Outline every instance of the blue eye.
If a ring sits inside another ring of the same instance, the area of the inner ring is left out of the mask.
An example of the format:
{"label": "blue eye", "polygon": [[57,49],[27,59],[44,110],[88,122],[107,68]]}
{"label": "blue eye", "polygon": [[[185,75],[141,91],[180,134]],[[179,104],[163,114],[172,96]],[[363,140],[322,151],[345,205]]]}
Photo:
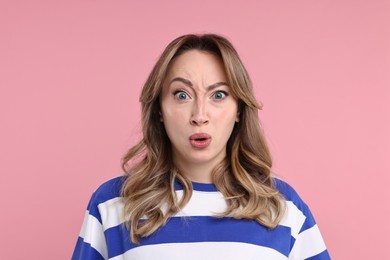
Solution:
{"label": "blue eye", "polygon": [[213,98],[216,99],[221,100],[219,99],[224,99],[227,95],[227,93],[223,91],[217,91],[213,94]]}
{"label": "blue eye", "polygon": [[182,100],[184,100],[188,98],[188,94],[186,92],[182,91],[178,91],[174,93],[174,95],[177,99]]}

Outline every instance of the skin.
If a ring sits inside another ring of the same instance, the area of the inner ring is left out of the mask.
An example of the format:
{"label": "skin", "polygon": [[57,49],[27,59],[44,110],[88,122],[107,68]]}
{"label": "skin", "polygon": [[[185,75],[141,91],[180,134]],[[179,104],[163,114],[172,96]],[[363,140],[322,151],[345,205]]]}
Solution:
{"label": "skin", "polygon": [[[174,163],[181,173],[191,181],[203,183],[212,183],[211,173],[215,166],[226,157],[226,145],[235,124],[238,120],[238,103],[231,93],[221,59],[213,54],[204,51],[192,50],[184,53],[176,58],[169,67],[167,76],[164,82],[161,98],[161,112],[160,116],[172,145]],[[191,145],[190,136],[199,133],[208,134],[211,138],[210,144],[204,148],[195,147]]]}

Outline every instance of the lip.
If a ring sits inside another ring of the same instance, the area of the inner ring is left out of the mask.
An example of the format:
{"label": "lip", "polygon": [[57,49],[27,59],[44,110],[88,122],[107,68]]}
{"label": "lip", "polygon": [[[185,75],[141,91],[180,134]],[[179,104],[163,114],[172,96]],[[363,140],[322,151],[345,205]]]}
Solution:
{"label": "lip", "polygon": [[189,139],[191,146],[197,149],[203,149],[209,146],[211,142],[211,136],[205,133],[198,133],[191,135]]}

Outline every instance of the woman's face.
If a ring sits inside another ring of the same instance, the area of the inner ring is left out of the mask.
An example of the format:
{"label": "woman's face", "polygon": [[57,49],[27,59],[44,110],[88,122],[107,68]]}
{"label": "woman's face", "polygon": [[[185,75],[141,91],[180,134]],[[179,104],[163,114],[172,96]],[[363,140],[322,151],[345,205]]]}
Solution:
{"label": "woman's face", "polygon": [[226,157],[226,148],[227,142],[232,132],[235,122],[238,122],[238,102],[232,95],[227,80],[221,60],[216,56],[207,52],[195,50],[190,50],[176,57],[170,66],[163,87],[161,99],[161,120],[165,127],[168,136],[172,144],[173,158],[175,164],[191,166],[192,165],[208,164],[213,167]]}

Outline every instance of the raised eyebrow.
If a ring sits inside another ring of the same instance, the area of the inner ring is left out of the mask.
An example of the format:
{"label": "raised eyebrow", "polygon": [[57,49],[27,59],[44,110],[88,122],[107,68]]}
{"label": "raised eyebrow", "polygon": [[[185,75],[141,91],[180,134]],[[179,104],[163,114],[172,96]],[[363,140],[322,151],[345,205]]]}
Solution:
{"label": "raised eyebrow", "polygon": [[177,81],[181,82],[186,85],[192,88],[193,88],[193,86],[192,82],[186,79],[179,77],[175,77],[177,78],[172,79],[169,84],[170,86],[173,82]]}
{"label": "raised eyebrow", "polygon": [[220,86],[225,86],[229,87],[229,84],[225,82],[219,82],[215,83],[207,87],[207,90],[210,91]]}
{"label": "raised eyebrow", "polygon": [[[189,87],[193,89],[193,85],[191,81],[183,78],[181,77],[177,77],[173,79],[172,79],[169,84],[170,85],[174,82],[176,81],[181,82]],[[207,87],[207,90],[210,91],[220,86],[225,86],[229,87],[229,84],[225,82],[217,82]]]}

